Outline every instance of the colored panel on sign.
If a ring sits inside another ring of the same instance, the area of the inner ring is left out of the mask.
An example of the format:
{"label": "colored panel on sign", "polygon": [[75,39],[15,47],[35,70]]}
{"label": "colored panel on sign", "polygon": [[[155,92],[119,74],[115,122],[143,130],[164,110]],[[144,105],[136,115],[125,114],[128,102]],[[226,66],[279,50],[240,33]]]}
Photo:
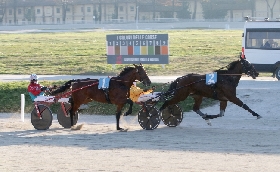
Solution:
{"label": "colored panel on sign", "polygon": [[148,46],[148,55],[154,55],[155,53],[154,46]]}
{"label": "colored panel on sign", "polygon": [[161,51],[160,50],[160,46],[155,46],[155,53],[156,55],[160,55]]}
{"label": "colored panel on sign", "polygon": [[120,55],[120,46],[115,46],[115,55]]}
{"label": "colored panel on sign", "polygon": [[109,55],[115,55],[115,50],[114,46],[108,46],[107,53]]}
{"label": "colored panel on sign", "polygon": [[148,46],[141,46],[141,55],[147,55],[148,54],[147,47]]}
{"label": "colored panel on sign", "polygon": [[140,50],[140,46],[134,46],[134,54],[132,55],[141,55]]}
{"label": "colored panel on sign", "polygon": [[121,46],[121,55],[128,55],[128,50],[127,46]]}
{"label": "colored panel on sign", "polygon": [[122,64],[122,56],[120,55],[116,57],[116,64]]}
{"label": "colored panel on sign", "polygon": [[168,46],[161,46],[161,55],[168,55]]}
{"label": "colored panel on sign", "polygon": [[128,51],[128,55],[133,55],[133,46],[129,46],[127,47]]}

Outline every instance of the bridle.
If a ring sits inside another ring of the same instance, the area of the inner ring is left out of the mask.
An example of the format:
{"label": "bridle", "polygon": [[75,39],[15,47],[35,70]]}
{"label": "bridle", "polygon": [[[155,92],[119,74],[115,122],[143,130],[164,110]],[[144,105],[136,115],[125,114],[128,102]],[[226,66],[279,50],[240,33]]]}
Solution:
{"label": "bridle", "polygon": [[[135,69],[137,74],[138,74],[139,78],[139,80],[142,84],[144,80],[145,79],[147,78],[142,78],[139,70],[138,71],[138,66],[135,65]],[[144,85],[146,85],[145,83]],[[145,71],[144,70],[144,72],[145,72]],[[147,76],[147,75],[146,74],[146,76]]]}
{"label": "bridle", "polygon": [[259,74],[257,73],[255,73],[254,69],[253,71],[254,68],[252,64],[248,61],[247,60],[242,58],[241,60],[242,68],[243,66],[243,71],[244,71],[246,75],[253,77],[255,77]]}

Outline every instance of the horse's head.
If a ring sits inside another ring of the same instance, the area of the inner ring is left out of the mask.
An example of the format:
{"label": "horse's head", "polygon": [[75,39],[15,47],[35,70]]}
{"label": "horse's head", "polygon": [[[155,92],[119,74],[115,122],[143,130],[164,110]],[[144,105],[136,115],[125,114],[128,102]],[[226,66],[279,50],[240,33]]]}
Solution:
{"label": "horse's head", "polygon": [[256,76],[257,78],[259,74],[255,69],[255,68],[249,61],[248,62],[244,56],[244,58],[240,57],[242,66],[243,66],[243,69],[246,75],[250,76],[254,79],[256,79]]}
{"label": "horse's head", "polygon": [[144,71],[144,66],[143,68],[142,64],[138,65],[132,64],[135,66],[136,74],[136,80],[138,80],[144,84],[146,86],[148,86],[152,83],[151,82],[145,70]]}

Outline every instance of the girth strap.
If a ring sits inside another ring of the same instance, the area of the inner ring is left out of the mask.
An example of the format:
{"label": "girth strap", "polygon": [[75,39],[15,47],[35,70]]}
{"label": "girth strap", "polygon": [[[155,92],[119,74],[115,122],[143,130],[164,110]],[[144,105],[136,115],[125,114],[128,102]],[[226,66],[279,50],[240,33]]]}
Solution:
{"label": "girth strap", "polygon": [[107,88],[105,89],[103,89],[103,91],[105,95],[106,99],[108,103],[108,104],[112,104],[111,103],[109,96],[109,89]]}
{"label": "girth strap", "polygon": [[217,90],[216,92],[217,85],[215,84],[214,84],[210,85],[210,86],[213,91],[212,98],[216,100],[218,99]]}

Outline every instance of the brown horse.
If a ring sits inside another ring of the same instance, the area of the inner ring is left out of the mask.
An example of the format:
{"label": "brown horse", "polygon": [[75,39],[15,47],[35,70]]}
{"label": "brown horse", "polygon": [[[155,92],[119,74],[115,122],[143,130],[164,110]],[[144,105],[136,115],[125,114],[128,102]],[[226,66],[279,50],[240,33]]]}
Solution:
{"label": "brown horse", "polygon": [[117,106],[116,115],[116,126],[117,130],[122,130],[119,125],[119,121],[122,109],[125,104],[128,103],[130,104],[130,108],[126,115],[131,114],[131,107],[133,103],[129,98],[129,94],[130,88],[135,81],[137,80],[141,82],[146,86],[151,84],[151,82],[145,71],[143,66],[141,65],[134,65],[134,67],[128,67],[124,68],[118,76],[110,78],[109,87],[108,89],[98,89],[98,80],[87,79],[79,80],[71,80],[67,82],[62,86],[58,89],[52,92],[52,95],[55,95],[71,88],[70,93],[71,91],[71,108],[70,110],[71,126],[73,126],[73,117],[77,111],[80,105],[90,103],[88,102],[94,101],[113,104]]}
{"label": "brown horse", "polygon": [[[215,84],[209,85],[206,84],[206,75],[193,74],[189,74],[178,78],[173,82],[171,84],[166,94],[173,94],[172,98],[164,102],[159,111],[161,111],[170,105],[172,105],[184,100],[190,95],[194,98],[193,112],[194,111],[207,121],[208,124],[211,125],[209,119],[211,119],[224,116],[224,113],[227,106],[227,100],[237,105],[250,112],[252,115],[257,117],[258,119],[262,117],[252,110],[238,98],[236,96],[236,88],[243,72],[254,79],[258,76],[258,72],[256,72],[254,66],[249,63],[245,58],[241,58],[239,60],[232,62],[227,66],[227,70],[217,70],[217,81]],[[220,113],[217,115],[209,115],[205,114],[200,111],[200,106],[202,102],[203,97],[215,99],[220,101]]]}

